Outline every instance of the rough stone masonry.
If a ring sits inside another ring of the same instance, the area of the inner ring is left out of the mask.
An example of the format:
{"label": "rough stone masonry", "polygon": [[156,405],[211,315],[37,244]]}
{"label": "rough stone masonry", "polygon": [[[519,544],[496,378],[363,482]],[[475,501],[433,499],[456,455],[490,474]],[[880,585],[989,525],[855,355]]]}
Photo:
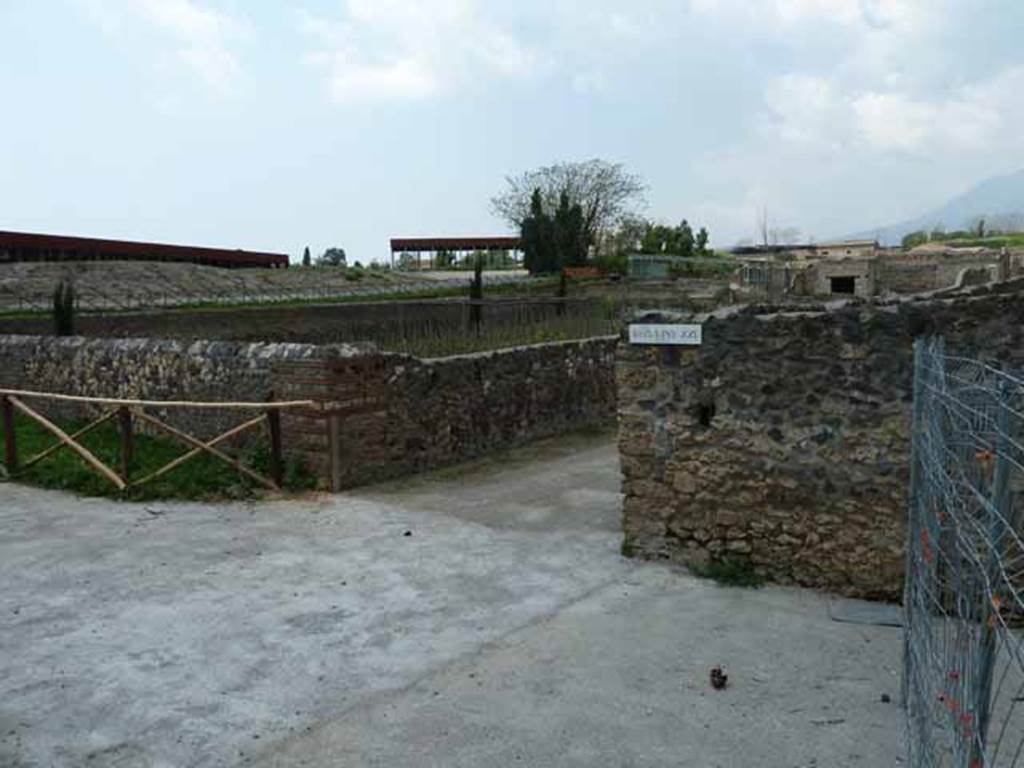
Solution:
{"label": "rough stone masonry", "polygon": [[646,557],[665,558],[691,565],[728,557],[744,560],[762,574],[780,582],[819,587],[854,596],[895,600],[901,593],[912,393],[912,342],[917,335],[945,334],[950,349],[1024,371],[1024,293],[1014,292],[943,301],[882,303],[855,302],[815,312],[746,308],[693,319],[651,314],[636,322],[704,322],[703,345],[695,349],[621,344],[616,358],[624,500],[624,551]]}
{"label": "rough stone masonry", "polygon": [[[162,340],[0,335],[0,387],[87,396],[137,399],[223,401],[313,400],[314,408],[284,412],[282,422],[285,452],[314,470],[322,485],[336,490],[428,470],[486,455],[502,448],[581,429],[609,427],[615,423],[614,351],[618,339],[606,337],[542,344],[429,360],[380,352],[371,345],[323,345]],[[231,410],[156,410],[154,414],[200,438],[210,438],[238,424],[240,416]],[[56,419],[75,419],[98,415],[95,407],[67,406],[44,400],[44,413]]]}

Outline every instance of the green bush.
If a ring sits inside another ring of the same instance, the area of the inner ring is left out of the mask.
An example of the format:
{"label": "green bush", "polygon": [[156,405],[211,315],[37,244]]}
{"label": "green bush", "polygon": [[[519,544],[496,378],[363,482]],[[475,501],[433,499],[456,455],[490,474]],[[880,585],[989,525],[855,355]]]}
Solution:
{"label": "green bush", "polygon": [[628,255],[624,252],[609,254],[598,256],[594,264],[606,274],[611,274],[626,275],[628,271]]}

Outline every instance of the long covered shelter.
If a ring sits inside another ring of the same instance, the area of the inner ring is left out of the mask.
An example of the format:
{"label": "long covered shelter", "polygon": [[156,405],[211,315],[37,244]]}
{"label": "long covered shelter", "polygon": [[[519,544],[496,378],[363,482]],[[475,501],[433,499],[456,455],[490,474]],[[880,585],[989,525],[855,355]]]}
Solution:
{"label": "long covered shelter", "polygon": [[164,244],[55,235],[0,231],[0,263],[27,261],[144,261],[183,262],[229,268],[286,268],[290,262],[286,254]]}
{"label": "long covered shelter", "polygon": [[[491,254],[508,254],[512,264],[521,264],[522,238],[511,236],[489,236],[483,237],[400,238],[391,238],[390,243],[392,268],[396,266],[395,256],[399,253],[399,267],[418,269],[443,267],[449,264],[440,264],[439,254],[450,254],[457,260],[459,254],[469,254],[479,252]],[[422,257],[424,253],[430,254],[425,265]]]}

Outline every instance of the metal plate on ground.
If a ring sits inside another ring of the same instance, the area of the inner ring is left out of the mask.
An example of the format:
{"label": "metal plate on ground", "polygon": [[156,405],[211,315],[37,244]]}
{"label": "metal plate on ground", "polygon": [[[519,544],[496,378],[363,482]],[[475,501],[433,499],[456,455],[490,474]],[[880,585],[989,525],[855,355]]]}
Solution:
{"label": "metal plate on ground", "polygon": [[828,604],[828,610],[831,619],[836,622],[866,625],[897,627],[902,627],[902,610],[900,606],[889,604],[850,599],[829,599]]}

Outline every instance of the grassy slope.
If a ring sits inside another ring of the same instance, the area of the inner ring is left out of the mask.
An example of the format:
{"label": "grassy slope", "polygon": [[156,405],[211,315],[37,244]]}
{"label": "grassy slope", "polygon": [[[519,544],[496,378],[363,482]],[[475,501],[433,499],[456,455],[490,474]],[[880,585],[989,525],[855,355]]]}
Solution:
{"label": "grassy slope", "polygon": [[960,237],[945,239],[947,238],[939,238],[938,241],[943,243],[952,247],[984,247],[992,249],[1000,249],[1004,247],[1011,248],[1019,248],[1024,247],[1024,233],[980,238],[966,238]]}

